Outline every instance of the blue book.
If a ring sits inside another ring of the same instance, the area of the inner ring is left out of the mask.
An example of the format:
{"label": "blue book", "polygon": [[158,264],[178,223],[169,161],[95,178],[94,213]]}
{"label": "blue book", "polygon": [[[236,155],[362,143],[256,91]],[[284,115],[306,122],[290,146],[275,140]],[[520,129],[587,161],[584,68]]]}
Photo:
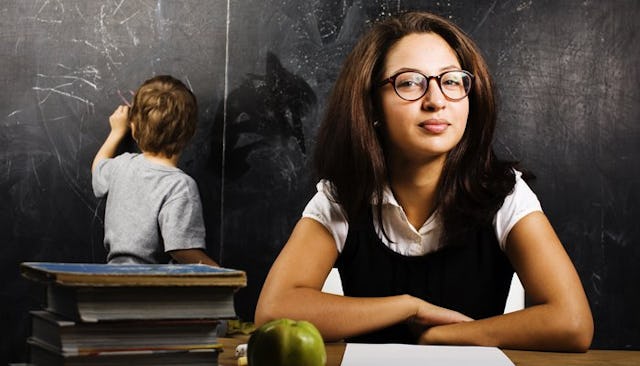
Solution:
{"label": "blue book", "polygon": [[246,275],[244,271],[201,264],[111,264],[77,263],[35,262],[25,262],[20,265],[20,269],[23,276],[32,280],[69,286],[221,286],[242,287],[246,286]]}
{"label": "blue book", "polygon": [[47,310],[75,321],[89,322],[154,319],[226,319],[235,317],[234,302],[234,293],[238,288],[246,286],[246,276],[244,271],[198,264],[178,264],[124,265],[69,263],[25,262],[20,267],[22,275],[32,280],[45,284],[47,288]]}

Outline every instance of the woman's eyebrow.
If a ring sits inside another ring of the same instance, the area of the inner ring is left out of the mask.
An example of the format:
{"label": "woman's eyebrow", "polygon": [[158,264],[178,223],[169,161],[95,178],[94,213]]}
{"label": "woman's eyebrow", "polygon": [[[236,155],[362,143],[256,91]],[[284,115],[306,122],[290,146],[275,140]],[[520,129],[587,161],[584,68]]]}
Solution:
{"label": "woman's eyebrow", "polygon": [[[400,73],[409,71],[423,73],[421,74],[427,75],[429,74],[424,71],[419,69],[413,68],[403,67],[394,71],[391,75],[396,75]],[[459,70],[461,69],[461,67],[457,65],[452,64],[440,68],[438,72],[439,73],[446,72],[444,71]]]}

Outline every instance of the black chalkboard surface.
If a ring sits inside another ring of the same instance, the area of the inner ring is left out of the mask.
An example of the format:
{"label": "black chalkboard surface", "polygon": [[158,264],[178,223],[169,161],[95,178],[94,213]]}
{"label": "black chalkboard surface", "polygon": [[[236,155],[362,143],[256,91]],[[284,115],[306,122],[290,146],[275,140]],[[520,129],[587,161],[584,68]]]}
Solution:
{"label": "black chalkboard surface", "polygon": [[[103,262],[102,231],[103,202],[92,197],[89,164],[108,131],[107,117],[144,79],[167,72],[183,80],[195,92],[200,105],[199,129],[179,165],[197,180],[204,206],[209,254],[225,266],[246,270],[249,284],[236,295],[236,311],[250,321],[263,279],[315,188],[309,162],[324,103],[344,57],[368,22],[405,9],[429,9],[452,19],[472,36],[484,51],[499,89],[500,116],[496,144],[499,155],[520,161],[538,176],[533,186],[581,276],[596,320],[595,348],[640,348],[640,293],[636,290],[640,277],[640,227],[634,223],[640,215],[640,154],[639,29],[640,3],[634,0],[600,1],[344,1],[118,0],[4,0],[0,6],[0,118],[0,324],[4,325],[0,345],[0,361],[27,361],[25,339],[30,332],[28,311],[42,305],[43,291],[18,276],[19,261]],[[122,150],[135,150],[131,142]]]}
{"label": "black chalkboard surface", "polygon": [[[227,1],[189,1],[189,6],[177,1],[62,1],[6,0],[0,6],[0,81],[3,87],[0,91],[0,242],[0,322],[3,330],[0,345],[0,363],[26,360],[25,338],[30,332],[28,310],[39,307],[44,299],[42,290],[19,277],[17,263],[28,261],[104,262],[105,255],[102,243],[102,218],[104,203],[95,199],[92,193],[89,168],[93,157],[109,131],[108,116],[144,80],[154,75],[168,73],[184,81],[196,94],[200,106],[199,130],[181,164],[188,173],[202,172],[209,159],[209,131],[224,92]],[[122,149],[134,150],[133,143],[128,143]]]}

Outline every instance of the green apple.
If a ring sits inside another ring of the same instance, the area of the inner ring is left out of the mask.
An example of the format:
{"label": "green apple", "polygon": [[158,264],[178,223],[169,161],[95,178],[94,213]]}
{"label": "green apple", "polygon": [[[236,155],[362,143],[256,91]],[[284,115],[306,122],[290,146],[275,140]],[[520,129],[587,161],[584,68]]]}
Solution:
{"label": "green apple", "polygon": [[249,366],[324,366],[326,362],[326,352],[324,342],[320,333],[314,325],[307,321],[296,321],[284,318],[274,320],[264,324],[253,333],[248,342],[247,354]]}

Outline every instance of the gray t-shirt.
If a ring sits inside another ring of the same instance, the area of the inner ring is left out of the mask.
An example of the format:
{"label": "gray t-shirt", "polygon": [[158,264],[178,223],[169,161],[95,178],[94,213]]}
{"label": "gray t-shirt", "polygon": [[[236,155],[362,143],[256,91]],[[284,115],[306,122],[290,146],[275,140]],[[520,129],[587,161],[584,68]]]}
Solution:
{"label": "gray t-shirt", "polygon": [[99,198],[107,195],[104,226],[105,234],[104,243],[108,254],[107,259],[108,263],[168,263],[172,259],[166,252],[174,250],[198,248],[202,249],[206,247],[204,222],[198,189],[194,180],[180,169],[157,164],[149,161],[141,154],[124,153],[112,159],[104,159],[97,164],[92,175],[92,185],[95,196]]}

